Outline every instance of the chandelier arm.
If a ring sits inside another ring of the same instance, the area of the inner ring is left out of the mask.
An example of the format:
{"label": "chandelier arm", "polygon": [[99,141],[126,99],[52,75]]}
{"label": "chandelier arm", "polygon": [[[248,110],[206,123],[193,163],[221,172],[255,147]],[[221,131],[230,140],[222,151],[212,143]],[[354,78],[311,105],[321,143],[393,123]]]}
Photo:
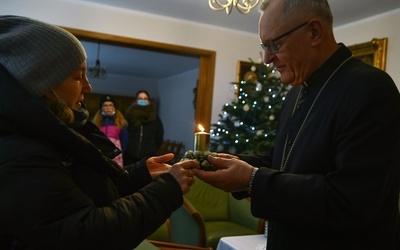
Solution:
{"label": "chandelier arm", "polygon": [[[209,0],[208,3],[210,8],[215,11],[221,11],[225,9],[226,14],[229,15],[231,12],[234,6],[235,6],[238,11],[243,14],[246,14],[250,12],[259,2],[259,0],[213,0]],[[222,1],[226,2],[222,4]]]}
{"label": "chandelier arm", "polygon": [[234,5],[231,5],[225,8],[226,15],[227,14],[228,15],[232,12],[233,6]]}
{"label": "chandelier arm", "polygon": [[[239,2],[238,1],[236,5],[240,7],[251,8],[253,8],[258,4],[259,0],[242,0],[241,3]],[[251,3],[254,2],[253,4]]]}
{"label": "chandelier arm", "polygon": [[[258,4],[259,0],[242,0],[242,3],[238,3],[236,6],[237,10],[243,14],[247,14],[248,13]],[[251,3],[254,2],[253,4]]]}
{"label": "chandelier arm", "polygon": [[224,4],[220,1],[222,0],[209,0],[208,2],[209,6],[212,10],[219,11],[226,9],[233,4],[235,5],[236,4],[236,0],[225,0],[226,2],[226,4]]}

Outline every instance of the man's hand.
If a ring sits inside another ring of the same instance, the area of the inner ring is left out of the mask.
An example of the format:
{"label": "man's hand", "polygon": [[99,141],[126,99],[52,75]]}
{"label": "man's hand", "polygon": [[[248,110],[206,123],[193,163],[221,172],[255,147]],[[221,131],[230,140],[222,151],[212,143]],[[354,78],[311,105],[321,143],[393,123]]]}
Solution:
{"label": "man's hand", "polygon": [[232,157],[232,155],[224,154],[221,158],[219,153],[217,157],[209,156],[208,159],[212,165],[219,167],[217,171],[206,171],[199,169],[193,169],[197,177],[213,186],[223,190],[227,192],[233,192],[244,191],[249,182],[251,174],[254,168],[254,167],[241,160],[237,159],[237,157]]}

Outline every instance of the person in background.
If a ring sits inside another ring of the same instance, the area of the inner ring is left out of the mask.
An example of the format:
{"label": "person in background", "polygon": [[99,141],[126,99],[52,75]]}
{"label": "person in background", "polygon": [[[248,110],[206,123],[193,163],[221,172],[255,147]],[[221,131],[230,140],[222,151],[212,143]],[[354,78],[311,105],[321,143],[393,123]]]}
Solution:
{"label": "person in background", "polygon": [[326,0],[265,0],[260,4],[262,12],[259,24],[259,35],[264,53],[264,63],[272,63],[280,73],[282,82],[292,85],[287,95],[281,112],[274,149],[262,155],[236,155],[221,154],[217,157],[209,156],[209,162],[221,169],[213,172],[195,169],[196,176],[214,186],[233,193],[236,198],[251,197],[252,215],[268,220],[267,249],[282,250],[337,250],[341,249],[356,250],[398,250],[400,237],[399,200],[400,178],[400,96],[398,88],[388,74],[352,56],[351,52],[344,44],[335,42],[333,31],[333,19],[330,7]]}
{"label": "person in background", "polygon": [[0,249],[5,250],[17,249],[42,250],[48,249],[67,250],[90,249],[129,250],[134,248],[155,231],[170,217],[171,213],[183,204],[183,194],[188,192],[194,181],[192,168],[197,168],[199,164],[194,161],[179,162],[171,166],[164,163],[173,159],[173,153],[142,160],[123,169],[111,159],[115,157],[115,145],[88,119],[89,115],[83,102],[85,94],[91,92],[92,88],[86,76],[86,52],[77,38],[62,28],[29,18],[20,16],[0,16],[0,200]]}
{"label": "person in background", "polygon": [[131,106],[127,108],[125,116],[128,122],[128,133],[129,135],[127,152],[124,155],[125,164],[129,164],[135,162],[144,157],[148,157],[157,155],[157,150],[159,149],[163,142],[164,131],[162,122],[157,113],[156,109],[151,100],[149,93],[145,90],[141,90],[136,93],[135,100]]}
{"label": "person in background", "polygon": [[124,166],[123,161],[123,155],[126,151],[128,143],[128,132],[127,128],[128,124],[122,113],[117,109],[115,101],[113,97],[109,95],[105,95],[100,98],[99,109],[96,113],[93,118],[93,123],[97,125],[100,129],[115,145],[122,153],[118,154],[114,159],[120,166]]}

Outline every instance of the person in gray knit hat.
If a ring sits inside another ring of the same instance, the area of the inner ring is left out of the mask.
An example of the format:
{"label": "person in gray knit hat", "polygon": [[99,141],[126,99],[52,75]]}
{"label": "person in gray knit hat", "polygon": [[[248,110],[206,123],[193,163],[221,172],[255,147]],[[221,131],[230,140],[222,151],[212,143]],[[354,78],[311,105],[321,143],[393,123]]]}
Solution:
{"label": "person in gray knit hat", "polygon": [[81,65],[86,59],[86,53],[83,47],[77,38],[67,31],[59,27],[27,18],[18,16],[0,16],[0,64],[4,66],[13,77],[17,79],[20,84],[30,92],[39,97],[56,87]]}
{"label": "person in gray knit hat", "polygon": [[14,16],[0,16],[0,198],[0,250],[21,249],[102,249],[125,250],[134,248],[160,227],[183,202],[183,194],[189,192],[191,186],[194,182],[192,169],[200,167],[196,161],[179,162],[171,166],[167,164],[174,156],[170,154],[145,159],[122,168],[112,159],[121,152],[88,118],[88,114],[83,103],[84,95],[92,90],[86,75],[86,53],[80,42],[72,34],[56,26],[26,17]]}

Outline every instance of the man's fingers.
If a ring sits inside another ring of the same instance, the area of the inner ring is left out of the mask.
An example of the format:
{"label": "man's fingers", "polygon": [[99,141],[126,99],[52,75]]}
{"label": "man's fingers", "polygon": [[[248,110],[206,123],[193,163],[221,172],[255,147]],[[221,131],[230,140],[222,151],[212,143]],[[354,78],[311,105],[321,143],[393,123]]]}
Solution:
{"label": "man's fingers", "polygon": [[223,153],[219,153],[218,152],[217,157],[221,158],[232,159],[232,158],[239,159],[237,156],[229,154]]}
{"label": "man's fingers", "polygon": [[226,168],[232,158],[225,158],[215,157],[210,155],[209,157],[208,155],[208,161],[213,165],[218,167],[219,168]]}

